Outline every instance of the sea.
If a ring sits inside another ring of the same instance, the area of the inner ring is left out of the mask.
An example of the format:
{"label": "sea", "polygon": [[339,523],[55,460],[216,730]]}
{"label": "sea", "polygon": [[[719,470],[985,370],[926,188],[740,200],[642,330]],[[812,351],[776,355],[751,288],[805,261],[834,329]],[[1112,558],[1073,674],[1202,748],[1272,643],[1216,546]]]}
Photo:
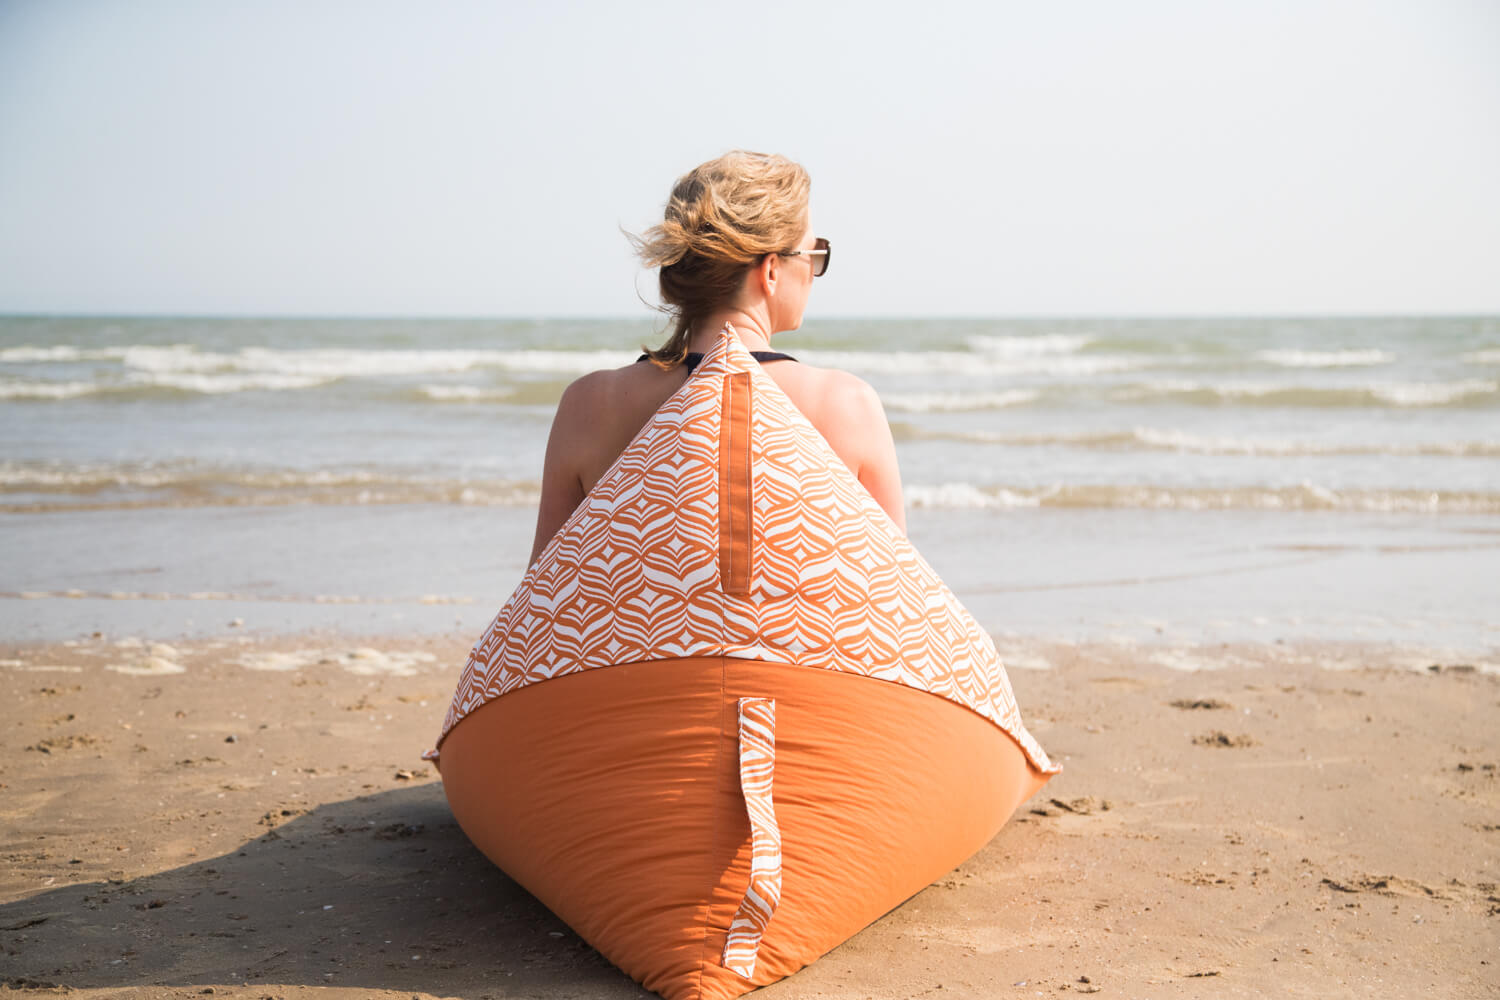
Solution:
{"label": "sea", "polygon": [[[996,640],[1104,641],[1198,648],[1216,642],[1380,642],[1500,662],[1500,317],[949,319],[811,319],[773,344],[807,363],[851,370],[878,390],[897,443],[912,540]],[[627,364],[662,339],[659,316],[624,319],[380,319],[0,317],[0,640],[32,643],[96,635],[170,637],[329,631],[357,635],[480,633],[526,569],[549,422],[565,386],[587,371]]]}

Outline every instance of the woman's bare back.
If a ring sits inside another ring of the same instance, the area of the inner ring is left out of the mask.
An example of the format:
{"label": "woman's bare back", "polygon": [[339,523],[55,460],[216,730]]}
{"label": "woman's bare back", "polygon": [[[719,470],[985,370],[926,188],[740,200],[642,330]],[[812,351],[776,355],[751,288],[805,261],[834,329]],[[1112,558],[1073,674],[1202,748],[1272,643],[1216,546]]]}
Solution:
{"label": "woman's bare back", "polygon": [[[573,382],[564,393],[549,437],[532,561],[647,422],[690,375],[685,365],[666,371],[644,361],[618,369],[594,372]],[[763,370],[777,383],[899,527],[905,531],[904,509],[893,439],[878,396],[866,382],[848,373],[784,360],[764,363]]]}

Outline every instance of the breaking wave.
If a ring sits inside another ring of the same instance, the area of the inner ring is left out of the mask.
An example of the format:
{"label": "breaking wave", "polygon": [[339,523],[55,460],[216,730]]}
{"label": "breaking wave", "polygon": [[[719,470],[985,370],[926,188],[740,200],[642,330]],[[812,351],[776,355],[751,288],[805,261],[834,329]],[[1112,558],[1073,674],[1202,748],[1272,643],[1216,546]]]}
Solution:
{"label": "breaking wave", "polygon": [[969,509],[1068,508],[1128,508],[1193,511],[1216,510],[1325,511],[1372,513],[1438,513],[1487,514],[1500,513],[1500,493],[1407,490],[1335,490],[1309,483],[1288,487],[1257,487],[1211,488],[1117,484],[1061,484],[1043,487],[976,486],[968,483],[956,482],[931,485],[914,484],[906,488],[907,502],[914,507]]}
{"label": "breaking wave", "polygon": [[1291,368],[1318,368],[1361,367],[1390,364],[1396,360],[1396,356],[1388,351],[1372,349],[1359,349],[1328,351],[1318,351],[1295,349],[1274,349],[1257,351],[1254,356],[1258,359],[1274,365]]}

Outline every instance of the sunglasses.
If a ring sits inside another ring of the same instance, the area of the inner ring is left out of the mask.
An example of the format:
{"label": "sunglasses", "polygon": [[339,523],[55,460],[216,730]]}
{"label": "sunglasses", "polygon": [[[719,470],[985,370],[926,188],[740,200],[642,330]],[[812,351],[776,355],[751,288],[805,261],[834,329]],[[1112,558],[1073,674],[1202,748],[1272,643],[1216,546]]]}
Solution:
{"label": "sunglasses", "polygon": [[821,277],[827,272],[831,258],[831,250],[829,241],[824,238],[816,238],[814,249],[804,251],[802,250],[787,251],[779,252],[779,256],[790,257],[804,255],[811,256],[812,277]]}

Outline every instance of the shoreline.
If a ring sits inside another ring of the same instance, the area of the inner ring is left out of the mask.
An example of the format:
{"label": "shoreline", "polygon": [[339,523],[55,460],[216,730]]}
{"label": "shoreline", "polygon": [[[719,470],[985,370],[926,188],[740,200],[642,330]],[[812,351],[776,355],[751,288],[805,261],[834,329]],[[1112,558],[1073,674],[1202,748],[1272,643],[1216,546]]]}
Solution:
{"label": "shoreline", "polygon": [[[1500,524],[1492,516],[1118,510],[934,511],[913,509],[908,534],[923,556],[976,619],[999,638],[1024,625],[1024,641],[1238,643],[1283,639],[1287,644],[1357,642],[1430,646],[1500,665],[1500,629],[1485,596],[1500,570]],[[0,545],[13,553],[13,569],[0,592],[0,635],[13,642],[50,642],[92,635],[225,639],[243,633],[277,636],[314,629],[367,636],[478,636],[523,576],[535,526],[533,509],[413,505],[391,507],[165,508],[121,514],[16,514],[0,519]]]}
{"label": "shoreline", "polygon": [[[1012,649],[1010,676],[1029,728],[1065,769],[975,857],[765,997],[1000,996],[1102,992],[1118,996],[1403,995],[1485,996],[1500,988],[1500,734],[1500,675],[1417,646],[1308,643],[1158,647],[1028,641],[1025,648],[1051,669],[1030,669]],[[70,992],[99,997],[277,996],[648,997],[476,852],[453,823],[434,772],[416,757],[435,738],[469,639],[306,633],[159,644],[140,639],[1,645],[4,857],[0,888],[0,943],[7,954],[0,992]]]}

